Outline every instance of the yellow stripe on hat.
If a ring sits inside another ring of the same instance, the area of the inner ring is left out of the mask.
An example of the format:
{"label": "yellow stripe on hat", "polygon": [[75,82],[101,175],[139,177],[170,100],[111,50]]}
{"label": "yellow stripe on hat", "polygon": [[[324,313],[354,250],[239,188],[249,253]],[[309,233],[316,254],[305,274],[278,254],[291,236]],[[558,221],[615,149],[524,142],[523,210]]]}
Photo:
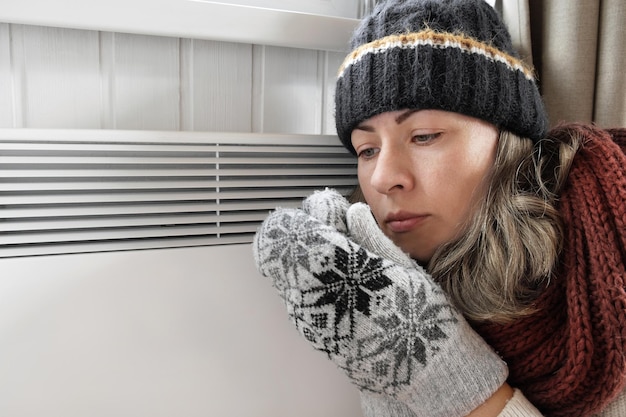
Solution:
{"label": "yellow stripe on hat", "polygon": [[466,53],[481,55],[487,59],[505,64],[510,70],[522,72],[527,79],[533,81],[535,77],[532,70],[525,65],[522,61],[492,46],[466,36],[438,32],[429,29],[418,32],[403,34],[390,35],[359,46],[347,56],[339,69],[338,78],[342,77],[346,69],[357,63],[366,55],[383,53],[394,48],[409,49],[414,49],[420,46],[429,46],[442,49],[454,48]]}

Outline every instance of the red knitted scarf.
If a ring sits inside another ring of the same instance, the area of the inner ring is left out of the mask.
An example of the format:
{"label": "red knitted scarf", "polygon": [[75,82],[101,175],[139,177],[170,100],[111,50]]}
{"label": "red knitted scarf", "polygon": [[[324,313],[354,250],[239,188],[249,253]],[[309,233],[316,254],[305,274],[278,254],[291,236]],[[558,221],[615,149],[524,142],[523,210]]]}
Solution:
{"label": "red knitted scarf", "polygon": [[560,200],[560,208],[565,224],[565,239],[559,272],[537,301],[538,313],[506,325],[482,324],[476,329],[502,356],[510,368],[509,384],[521,389],[529,400],[548,416],[588,416],[598,412],[619,395],[626,385],[626,158],[626,130],[602,130],[591,126],[568,125],[552,130],[551,136],[557,138],[576,132],[585,136],[585,145],[578,151]]}

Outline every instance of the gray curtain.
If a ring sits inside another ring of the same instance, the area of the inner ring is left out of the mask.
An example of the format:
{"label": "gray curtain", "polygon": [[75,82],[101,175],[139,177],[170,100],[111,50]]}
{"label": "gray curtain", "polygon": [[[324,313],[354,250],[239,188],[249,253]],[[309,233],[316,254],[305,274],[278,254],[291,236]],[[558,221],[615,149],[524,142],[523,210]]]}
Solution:
{"label": "gray curtain", "polygon": [[626,0],[501,0],[498,5],[509,28],[515,44],[523,57],[534,64],[552,125],[562,121],[594,122],[603,127],[626,126]]}

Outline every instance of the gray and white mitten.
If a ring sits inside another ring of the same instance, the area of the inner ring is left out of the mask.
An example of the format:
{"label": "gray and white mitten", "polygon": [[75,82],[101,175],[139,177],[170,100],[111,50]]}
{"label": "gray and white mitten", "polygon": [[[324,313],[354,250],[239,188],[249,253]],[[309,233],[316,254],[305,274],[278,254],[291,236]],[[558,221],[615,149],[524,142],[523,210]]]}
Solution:
{"label": "gray and white mitten", "polygon": [[[257,266],[262,275],[270,277],[287,306],[288,314],[300,332],[318,350],[325,352],[347,375],[360,390],[384,399],[388,396],[404,404],[418,417],[463,417],[483,403],[506,381],[507,366],[472,329],[447,299],[443,292],[420,267],[393,245],[379,245],[377,240],[365,238],[374,232],[370,227],[374,221],[369,212],[348,209],[348,236],[337,229],[345,229],[344,210],[348,207],[334,191],[316,193],[304,206],[311,214],[299,209],[278,209],[265,220],[255,237],[253,248]],[[367,249],[357,239],[386,254],[381,256]],[[318,213],[316,207],[326,207]]]}

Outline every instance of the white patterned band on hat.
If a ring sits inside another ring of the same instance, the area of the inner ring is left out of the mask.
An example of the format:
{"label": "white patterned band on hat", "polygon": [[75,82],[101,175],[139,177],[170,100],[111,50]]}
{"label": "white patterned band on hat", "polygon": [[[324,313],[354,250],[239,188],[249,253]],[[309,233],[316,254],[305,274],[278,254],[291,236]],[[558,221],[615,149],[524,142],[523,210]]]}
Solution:
{"label": "white patterned band on hat", "polygon": [[383,53],[396,48],[405,49],[415,49],[420,46],[428,46],[440,49],[454,48],[466,53],[480,55],[489,60],[499,62],[503,64],[513,71],[520,71],[529,81],[534,81],[535,77],[532,70],[525,66],[522,61],[494,47],[466,36],[436,32],[429,29],[420,32],[395,35],[390,35],[359,46],[347,56],[339,69],[338,78],[341,78],[349,67],[357,63],[366,55]]}

